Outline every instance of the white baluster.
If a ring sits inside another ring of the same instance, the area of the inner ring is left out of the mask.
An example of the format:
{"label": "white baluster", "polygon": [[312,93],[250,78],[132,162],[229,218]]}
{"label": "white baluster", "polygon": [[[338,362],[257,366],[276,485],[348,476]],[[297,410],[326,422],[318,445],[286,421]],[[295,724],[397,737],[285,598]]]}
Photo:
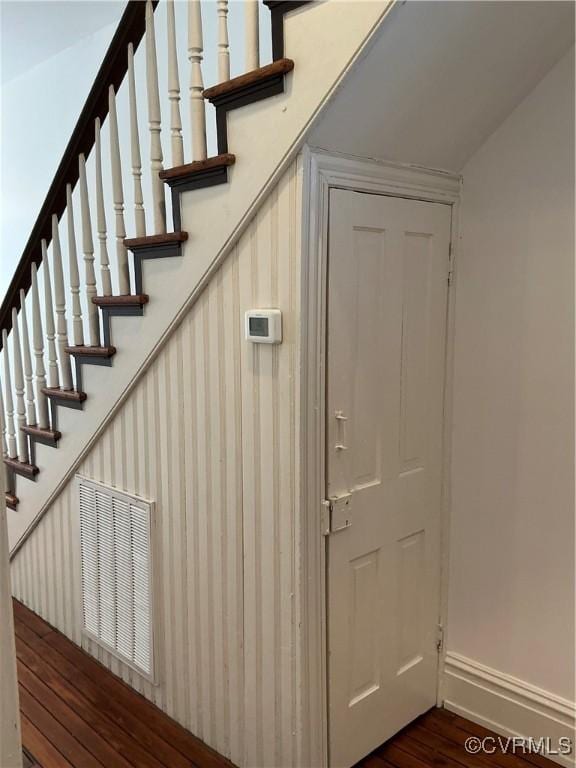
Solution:
{"label": "white baluster", "polygon": [[203,160],[207,157],[205,111],[203,92],[204,88],[202,71],[203,45],[201,0],[188,0],[188,56],[190,64],[190,86],[189,90],[192,140],[192,160]]}
{"label": "white baluster", "polygon": [[245,51],[246,71],[250,71],[256,69],[260,66],[259,53],[259,5],[258,0],[244,0],[245,16]]}
{"label": "white baluster", "polygon": [[[2,436],[1,441],[2,455],[2,459],[8,457],[7,438],[7,431],[2,386],[1,380],[0,383],[0,429]],[[10,488],[10,472],[7,466],[3,464],[3,469],[5,476],[5,488],[7,492]]]}
{"label": "white baluster", "polygon": [[70,283],[72,298],[72,312],[73,342],[75,346],[82,346],[84,343],[82,314],[80,298],[80,282],[78,264],[77,253],[71,185],[67,184],[66,188],[67,204],[67,225],[69,265]]}
{"label": "white baluster", "polygon": [[2,330],[3,350],[4,374],[5,399],[6,405],[6,431],[7,453],[9,458],[16,459],[18,454],[15,431],[13,399],[10,366],[7,332]]}
{"label": "white baluster", "polygon": [[33,376],[30,339],[29,333],[25,301],[25,292],[22,288],[20,292],[21,315],[22,333],[22,348],[23,358],[24,376],[26,384],[26,421],[28,425],[33,426],[37,424],[33,380]]}
{"label": "white baluster", "polygon": [[228,0],[217,0],[218,28],[218,76],[219,82],[224,82],[230,79],[230,59],[229,46],[228,23]]}
{"label": "white baluster", "polygon": [[18,458],[20,462],[27,463],[29,459],[27,435],[21,430],[26,424],[26,416],[25,399],[24,394],[25,390],[18,322],[18,315],[17,311],[14,307],[12,310],[12,331],[13,351],[14,373],[14,381],[16,397],[16,420],[18,452]]}
{"label": "white baluster", "polygon": [[134,194],[134,206],[135,232],[137,237],[145,236],[146,232],[145,213],[143,202],[141,160],[137,110],[134,65],[134,54],[133,43],[128,44],[128,70],[129,92],[130,118],[131,148],[131,158]]}
{"label": "white baluster", "polygon": [[32,282],[31,286],[32,300],[32,320],[34,353],[36,362],[35,365],[35,374],[36,396],[38,419],[38,426],[43,429],[49,428],[48,407],[48,403],[45,394],[41,391],[46,385],[46,374],[44,364],[44,355],[43,334],[37,276],[37,266],[33,262],[32,269]]}
{"label": "white baluster", "polygon": [[91,300],[97,295],[96,280],[94,269],[94,251],[86,174],[85,159],[83,153],[79,157],[79,175],[81,210],[83,251],[85,267],[85,281],[87,301],[87,310],[89,337],[90,346],[100,346],[100,336],[98,308]]}
{"label": "white baluster", "polygon": [[180,110],[180,89],[176,41],[175,13],[174,0],[167,0],[166,7],[167,16],[168,54],[168,90],[171,112],[171,156],[172,166],[179,166],[184,163],[182,130],[182,126]]}
{"label": "white baluster", "polygon": [[154,21],[154,13],[151,0],[147,0],[146,9],[146,65],[149,126],[151,143],[150,152],[152,182],[153,212],[155,234],[161,234],[166,232],[166,211],[163,181],[159,178],[159,174],[163,169],[163,158],[161,142],[161,117]]}
{"label": "white baluster", "polygon": [[53,258],[54,294],[56,314],[58,352],[60,364],[61,384],[62,389],[70,391],[73,387],[70,357],[65,350],[69,346],[67,328],[64,281],[62,263],[62,259],[57,216],[52,215],[52,250]]}
{"label": "white baluster", "polygon": [[46,333],[48,352],[48,386],[52,388],[59,388],[59,379],[57,349],[56,347],[51,283],[46,241],[42,239],[42,256],[44,271],[44,289],[45,309]]}
{"label": "white baluster", "polygon": [[99,244],[100,267],[102,286],[102,295],[107,296],[112,295],[111,279],[109,265],[109,259],[107,247],[107,231],[104,201],[102,170],[101,145],[101,126],[100,119],[96,117],[95,124],[95,155],[96,189],[97,229]]}
{"label": "white baluster", "polygon": [[115,218],[116,252],[120,295],[128,295],[130,291],[130,284],[127,251],[124,241],[126,235],[124,219],[124,202],[122,174],[115,93],[112,85],[109,89],[110,152]]}

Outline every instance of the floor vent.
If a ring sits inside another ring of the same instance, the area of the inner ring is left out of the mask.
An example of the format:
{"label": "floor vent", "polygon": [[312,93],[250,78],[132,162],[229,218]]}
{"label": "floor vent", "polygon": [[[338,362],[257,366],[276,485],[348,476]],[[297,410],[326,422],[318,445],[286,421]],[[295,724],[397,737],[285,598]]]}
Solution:
{"label": "floor vent", "polygon": [[148,678],[153,678],[153,643],[151,533],[152,504],[78,476],[80,519],[83,622],[83,632]]}

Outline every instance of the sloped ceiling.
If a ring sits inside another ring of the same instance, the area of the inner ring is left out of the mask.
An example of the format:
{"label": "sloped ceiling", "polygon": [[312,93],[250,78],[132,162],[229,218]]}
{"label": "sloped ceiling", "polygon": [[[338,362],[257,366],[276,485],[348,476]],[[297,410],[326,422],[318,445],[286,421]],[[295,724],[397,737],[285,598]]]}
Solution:
{"label": "sloped ceiling", "polygon": [[454,171],[460,171],[467,160],[574,43],[574,4],[570,2],[524,2],[501,0],[493,2],[408,0],[394,9],[383,25],[372,45],[325,109],[310,137],[310,144],[347,153],[413,163]]}

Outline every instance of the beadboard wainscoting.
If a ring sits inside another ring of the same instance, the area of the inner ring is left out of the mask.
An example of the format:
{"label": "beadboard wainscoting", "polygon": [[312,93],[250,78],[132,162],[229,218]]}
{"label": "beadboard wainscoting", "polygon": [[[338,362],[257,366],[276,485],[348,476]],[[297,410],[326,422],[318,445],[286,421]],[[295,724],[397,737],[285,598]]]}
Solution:
{"label": "beadboard wainscoting", "polygon": [[[14,595],[216,750],[240,766],[297,765],[299,671],[297,664],[299,593],[298,575],[299,329],[301,158],[296,159],[286,171],[194,306],[140,379],[130,395],[76,471],[83,476],[147,498],[156,503],[154,582],[158,609],[155,642],[158,686],[151,683],[81,633],[80,570],[77,485],[70,481],[12,561]],[[242,323],[247,308],[278,307],[283,311],[283,344],[259,345],[244,341]]]}

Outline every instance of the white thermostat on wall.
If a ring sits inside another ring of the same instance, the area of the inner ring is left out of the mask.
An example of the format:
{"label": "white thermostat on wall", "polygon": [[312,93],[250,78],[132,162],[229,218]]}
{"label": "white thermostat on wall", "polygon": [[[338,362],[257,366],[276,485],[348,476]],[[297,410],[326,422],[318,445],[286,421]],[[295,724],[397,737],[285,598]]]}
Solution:
{"label": "white thermostat on wall", "polygon": [[282,314],[280,309],[254,309],[246,311],[245,318],[245,336],[246,340],[256,343],[279,344],[282,340]]}

